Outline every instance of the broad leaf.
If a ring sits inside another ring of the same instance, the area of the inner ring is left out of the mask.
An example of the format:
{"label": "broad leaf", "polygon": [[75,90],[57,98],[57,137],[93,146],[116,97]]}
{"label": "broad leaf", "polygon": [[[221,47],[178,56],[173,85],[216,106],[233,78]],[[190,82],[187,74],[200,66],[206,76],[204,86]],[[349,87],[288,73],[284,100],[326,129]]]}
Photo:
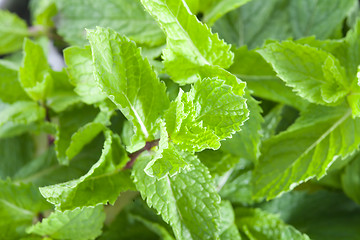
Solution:
{"label": "broad leaf", "polygon": [[98,28],[95,30],[88,30],[88,36],[92,49],[95,68],[94,74],[97,82],[102,91],[109,97],[121,111],[128,120],[134,125],[135,135],[140,136],[147,140],[152,140],[159,127],[158,121],[164,110],[168,108],[169,104],[169,100],[166,93],[165,86],[157,77],[147,60],[142,58],[140,51],[133,42],[110,29]]}
{"label": "broad leaf", "polygon": [[9,12],[4,10],[0,10],[0,22],[2,23],[0,27],[0,55],[11,53],[21,49],[24,38],[29,35],[29,31],[28,31],[26,22],[15,14]]}
{"label": "broad leaf", "polygon": [[129,0],[105,0],[100,2],[96,0],[89,0],[86,5],[82,0],[66,0],[62,1],[56,1],[60,13],[58,25],[59,33],[68,43],[75,45],[86,45],[86,35],[85,28],[95,28],[96,26],[109,27],[120,33],[141,44],[152,46],[162,45],[165,41],[165,37],[161,30],[154,20],[144,10],[139,1]]}
{"label": "broad leaf", "polygon": [[58,210],[72,209],[83,206],[94,206],[100,203],[106,204],[107,203],[113,204],[121,192],[134,188],[128,171],[123,170],[123,168],[129,160],[124,148],[121,144],[120,139],[117,135],[112,135],[111,132],[107,132],[102,154],[100,158],[91,168],[88,173],[78,179],[63,183],[40,188],[40,192],[47,200],[55,205]]}
{"label": "broad leaf", "polygon": [[32,24],[35,25],[39,25],[52,27],[54,26],[53,17],[57,14],[57,10],[55,2],[57,2],[54,0],[34,0],[30,2],[30,9],[32,20]]}
{"label": "broad leaf", "polygon": [[312,106],[286,131],[264,142],[261,151],[260,161],[255,169],[254,176],[255,196],[260,197],[273,198],[284,192],[292,189],[299,184],[311,178],[315,177],[320,178],[326,174],[326,171],[333,161],[335,156],[339,156],[343,158],[350,154],[360,146],[360,136],[357,134],[360,130],[360,118],[351,118],[351,111],[344,106],[334,107],[330,107]]}
{"label": "broad leaf", "polygon": [[319,103],[324,105],[335,104],[342,100],[346,94],[351,90],[347,78],[345,70],[340,64],[339,60],[329,53],[312,47],[295,43],[291,41],[285,41],[281,43],[272,43],[267,45],[262,49],[257,51],[271,64],[278,75],[288,86],[293,87],[296,92],[302,97],[314,103]]}
{"label": "broad leaf", "polygon": [[207,148],[216,149],[220,148],[220,140],[231,137],[231,135],[240,130],[240,127],[247,118],[249,113],[246,107],[245,99],[240,96],[234,94],[231,87],[225,84],[221,79],[213,78],[206,78],[195,83],[192,89],[187,93],[180,92],[176,100],[172,104],[166,114],[166,120],[169,135],[174,143],[178,145],[183,149],[191,151],[200,151]]}
{"label": "broad leaf", "polygon": [[45,100],[52,88],[52,78],[50,74],[50,67],[47,61],[44,51],[40,45],[28,39],[25,39],[24,44],[24,55],[22,65],[19,71],[19,76],[20,82],[22,86],[28,95],[35,101],[40,100]]}
{"label": "broad leaf", "polygon": [[134,180],[136,187],[140,192],[142,196],[147,202],[149,206],[155,208],[165,221],[171,225],[177,239],[191,240],[192,239],[216,239],[219,235],[219,225],[220,217],[219,208],[220,198],[216,192],[210,175],[207,169],[200,163],[198,159],[191,154],[183,152],[182,155],[192,165],[189,171],[179,173],[174,176],[167,176],[159,180],[146,174],[144,170],[151,157],[144,155],[138,158],[134,166],[133,173]]}
{"label": "broad leaf", "polygon": [[64,59],[68,67],[67,69],[71,82],[75,87],[75,92],[81,97],[82,101],[88,104],[92,104],[104,100],[107,96],[101,92],[95,81],[93,74],[94,68],[92,60],[91,50],[89,46],[82,48],[73,46],[64,50]]}
{"label": "broad leaf", "polygon": [[94,239],[101,234],[101,230],[105,219],[105,214],[102,206],[92,207],[78,208],[72,211],[56,212],[52,213],[48,218],[43,219],[43,221],[34,225],[27,229],[27,232],[35,234],[42,236],[47,236],[52,238],[50,239],[58,239],[81,240],[87,240]]}
{"label": "broad leaf", "polygon": [[[230,46],[224,43],[224,41],[220,40],[217,34],[213,34],[207,26],[198,21],[196,17],[190,11],[185,1],[179,0],[155,0],[157,1],[141,0],[142,3],[146,9],[158,22],[167,36],[167,47],[164,51],[165,68],[170,75],[174,78],[176,82],[183,84],[193,82],[198,79],[198,67],[206,65],[217,65],[225,68],[231,66],[233,55],[230,51]],[[181,71],[179,68],[181,65]]]}
{"label": "broad leaf", "polygon": [[230,239],[235,240],[241,240],[241,237],[238,230],[236,225],[235,224],[235,216],[233,208],[230,202],[226,201],[222,201],[221,203],[221,207],[220,211],[221,211],[220,232],[221,233],[220,238],[222,240],[226,240]]}

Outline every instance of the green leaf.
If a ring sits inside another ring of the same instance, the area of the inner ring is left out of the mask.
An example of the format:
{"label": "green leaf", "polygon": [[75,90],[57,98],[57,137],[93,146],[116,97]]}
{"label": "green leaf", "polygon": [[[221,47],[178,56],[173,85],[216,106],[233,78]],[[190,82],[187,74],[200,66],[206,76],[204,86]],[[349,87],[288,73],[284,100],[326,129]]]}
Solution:
{"label": "green leaf", "polygon": [[241,240],[241,237],[237,228],[234,221],[235,221],[235,216],[234,211],[230,202],[226,201],[222,201],[221,203],[221,207],[220,211],[221,213],[220,230],[221,236],[220,234],[220,239],[223,240],[230,240],[228,239],[237,240]]}
{"label": "green leaf", "polygon": [[225,41],[239,47],[246,44],[250,49],[262,46],[267,39],[284,40],[291,37],[298,38],[315,35],[317,39],[324,39],[332,37],[333,33],[337,31],[356,2],[356,0],[334,0],[330,2],[326,0],[320,0],[316,1],[308,0],[304,1],[292,0],[270,0],[266,1],[258,0],[253,0],[236,10],[231,12],[220,19],[216,22],[213,28]]}
{"label": "green leaf", "polygon": [[65,62],[68,66],[67,71],[69,75],[71,83],[75,86],[75,92],[81,97],[82,101],[88,104],[92,104],[104,100],[107,96],[101,92],[96,83],[93,75],[94,67],[92,59],[91,49],[88,45],[82,48],[75,46],[64,49],[64,58]]}
{"label": "green leaf", "polygon": [[92,49],[95,68],[94,74],[97,82],[102,91],[111,99],[129,121],[134,125],[135,135],[140,136],[147,140],[152,140],[158,130],[159,126],[158,122],[164,110],[168,108],[169,104],[169,100],[166,93],[165,86],[157,77],[147,60],[142,58],[140,51],[133,42],[110,29],[98,28],[95,30],[88,30],[88,36]]}
{"label": "green leaf", "polygon": [[123,170],[124,165],[125,166],[129,159],[125,150],[121,144],[120,139],[117,135],[113,135],[109,130],[106,134],[106,138],[102,154],[100,158],[91,168],[88,173],[78,179],[58,184],[40,188],[41,194],[59,210],[73,209],[77,207],[86,206],[94,206],[100,203],[106,204],[107,203],[113,204],[121,192],[134,188],[128,171]]}
{"label": "green leaf", "polygon": [[209,170],[212,176],[221,176],[227,172],[235,166],[239,161],[239,157],[233,155],[223,151],[220,149],[213,151],[215,150],[204,150],[198,153],[197,152],[197,156],[201,161]]}
{"label": "green leaf", "polygon": [[28,39],[25,39],[24,44],[24,53],[22,65],[19,71],[19,79],[22,86],[28,95],[35,101],[40,100],[44,100],[48,95],[52,88],[53,80],[49,72],[50,68],[46,57],[42,47],[38,44]]}
{"label": "green leaf", "polygon": [[358,173],[360,168],[360,154],[358,153],[354,158],[351,163],[346,166],[344,171],[342,175],[341,174],[341,179],[342,187],[344,191],[349,197],[355,201],[355,202],[360,203],[360,194],[359,190],[360,182],[360,177]]}
{"label": "green leaf", "polygon": [[195,83],[192,89],[187,93],[180,92],[176,100],[171,105],[167,112],[165,117],[168,128],[169,135],[174,143],[178,145],[183,149],[191,151],[200,151],[207,148],[216,149],[220,148],[220,140],[231,137],[235,132],[240,130],[240,127],[247,118],[249,113],[246,107],[245,99],[240,96],[233,93],[231,87],[225,84],[223,80],[215,78],[206,78]]}
{"label": "green leaf", "polygon": [[246,46],[234,50],[235,56],[233,65],[229,69],[230,72],[247,83],[247,87],[251,90],[253,95],[259,97],[273,101],[283,103],[294,107],[298,109],[304,109],[309,103],[294,93],[290,87],[285,86],[284,82],[279,79],[269,63],[267,63],[261,56],[261,55],[254,50],[249,51]]}
{"label": "green leaf", "polygon": [[157,177],[155,178],[160,179],[168,175],[173,176],[182,170],[187,169],[189,166],[185,159],[181,155],[181,154],[177,148],[168,140],[170,140],[166,130],[165,124],[162,122],[160,130],[160,135],[159,148],[156,153],[152,159],[147,165],[144,170],[147,174],[152,177]]}
{"label": "green leaf", "polygon": [[358,227],[360,223],[360,210],[359,205],[347,198],[343,193],[338,191],[334,192],[322,190],[310,193],[302,191],[294,191],[286,194],[269,202],[265,202],[265,203],[259,206],[268,212],[277,215],[287,223],[292,225],[306,234],[312,239],[317,239],[336,240],[341,239],[354,240],[358,239],[360,232]]}
{"label": "green leaf", "polygon": [[45,110],[35,102],[29,101],[19,101],[12,104],[5,104],[0,102],[0,127],[6,127],[10,123],[16,125],[26,124],[30,124],[37,121],[45,119]]}
{"label": "green leaf", "polygon": [[4,181],[0,180],[0,218],[6,220],[0,222],[0,239],[19,239],[20,237],[25,235],[25,231],[26,227],[31,226],[33,220],[37,215],[43,211],[51,208],[41,196],[37,188],[36,188],[31,185],[23,184],[14,184],[9,181]]}
{"label": "green leaf", "polygon": [[0,10],[0,22],[2,23],[0,29],[0,55],[11,53],[21,49],[24,38],[29,35],[26,22],[15,14],[9,12],[4,10]]}
{"label": "green leaf", "polygon": [[256,240],[285,240],[289,239],[298,240],[311,240],[306,234],[301,233],[293,227],[284,223],[278,216],[265,212],[260,209],[254,208],[236,208],[235,211],[236,219],[235,221],[241,233],[249,239]]}
{"label": "green leaf", "polygon": [[53,88],[51,92],[49,94],[46,100],[46,105],[52,109],[56,112],[61,112],[68,108],[68,107],[77,103],[80,101],[79,97],[75,94],[73,86],[70,84],[69,79],[65,71],[64,70],[59,72],[50,70],[50,73],[52,77],[53,81]]}
{"label": "green leaf", "polygon": [[165,67],[167,71],[173,78],[177,82],[182,84],[191,83],[198,79],[198,67],[206,65],[217,65],[224,68],[231,66],[233,55],[230,51],[230,46],[223,41],[219,39],[217,34],[213,34],[208,27],[197,20],[196,16],[192,15],[185,1],[177,0],[159,0],[155,1],[143,0],[141,1],[145,8],[158,22],[167,36],[167,48],[163,51],[163,56],[165,60]]}
{"label": "green leaf", "polygon": [[252,0],[216,0],[218,1],[213,1],[213,3],[210,8],[205,11],[204,15],[204,19],[203,21],[207,23],[207,25],[211,26],[212,25],[221,17],[227,13],[251,1]]}
{"label": "green leaf", "polygon": [[[9,61],[4,60],[0,60],[0,72],[1,78],[0,93],[0,97],[1,101],[9,103],[14,103],[15,101],[24,100],[29,100],[29,98],[21,86],[20,83],[18,79],[18,68],[16,65]],[[11,89],[11,91],[8,90]]]}
{"label": "green leaf", "polygon": [[272,43],[267,45],[262,49],[258,51],[272,66],[282,80],[285,81],[288,86],[293,87],[296,92],[302,97],[314,103],[319,103],[325,105],[332,105],[337,103],[342,100],[345,95],[350,91],[345,70],[340,64],[339,60],[329,53],[312,47],[295,43],[291,41],[285,41],[281,43]]}
{"label": "green leaf", "polygon": [[34,225],[27,229],[27,232],[35,234],[42,236],[48,236],[53,239],[80,240],[85,240],[94,239],[101,234],[101,230],[105,219],[105,214],[102,206],[98,206],[94,207],[85,207],[81,209],[79,208],[69,211],[59,212],[57,211],[53,213],[47,218],[43,219],[43,221]]}
{"label": "green leaf", "polygon": [[311,178],[315,177],[320,178],[326,174],[327,169],[332,163],[336,155],[343,158],[350,154],[358,148],[360,143],[360,136],[356,133],[360,131],[360,119],[351,117],[351,111],[344,106],[334,107],[329,107],[313,106],[303,113],[301,117],[286,131],[264,142],[262,146],[260,161],[255,169],[254,176],[255,196],[270,199],[275,197],[282,193],[290,190],[299,184]]}
{"label": "green leaf", "polygon": [[220,198],[216,192],[210,175],[207,169],[199,161],[196,157],[189,153],[182,152],[182,157],[192,164],[190,171],[185,172],[181,172],[173,176],[166,176],[159,180],[146,174],[144,170],[151,156],[143,155],[138,158],[134,165],[133,174],[135,185],[149,206],[155,208],[165,221],[171,225],[177,239],[217,239],[219,234],[219,228],[220,217],[219,208]]}
{"label": "green leaf", "polygon": [[155,46],[162,45],[165,41],[165,37],[161,30],[154,20],[146,13],[141,5],[138,1],[128,0],[105,0],[100,2],[96,0],[91,0],[84,4],[82,0],[66,0],[62,1],[56,1],[60,15],[59,24],[58,23],[59,34],[68,42],[73,45],[86,45],[86,38],[85,28],[94,28],[97,26],[114,28],[113,29],[123,35],[127,36],[131,39],[140,44],[151,46]]}
{"label": "green leaf", "polygon": [[56,7],[55,0],[32,0],[30,3],[30,9],[32,17],[32,21],[33,25],[40,25],[44,26],[53,27],[54,23],[52,19],[57,13],[57,9]]}
{"label": "green leaf", "polygon": [[233,135],[233,136],[222,143],[221,150],[251,161],[256,164],[258,158],[260,154],[260,146],[262,134],[261,133],[262,129],[261,125],[263,121],[261,114],[262,110],[257,101],[247,92],[245,95],[247,105],[250,113],[249,118],[244,124],[241,131]]}
{"label": "green leaf", "polygon": [[0,178],[5,179],[8,177],[13,177],[22,166],[30,162],[34,155],[34,142],[32,138],[28,135],[23,135],[11,138],[1,139],[0,140]]}
{"label": "green leaf", "polygon": [[102,119],[102,115],[105,114],[110,118],[111,113],[106,113],[98,112],[98,110],[90,106],[76,106],[66,111],[62,112],[59,118],[59,126],[57,130],[55,142],[55,149],[60,163],[67,165],[73,156],[74,157],[82,148],[82,147],[88,143],[98,135],[104,128],[107,122]]}
{"label": "green leaf", "polygon": [[294,38],[300,38],[304,36],[308,36],[315,35],[319,39],[325,39],[331,37],[334,31],[337,27],[347,15],[350,11],[355,2],[354,0],[337,0],[333,1],[321,0],[317,1],[307,0],[303,1],[291,0],[289,4],[289,18]]}

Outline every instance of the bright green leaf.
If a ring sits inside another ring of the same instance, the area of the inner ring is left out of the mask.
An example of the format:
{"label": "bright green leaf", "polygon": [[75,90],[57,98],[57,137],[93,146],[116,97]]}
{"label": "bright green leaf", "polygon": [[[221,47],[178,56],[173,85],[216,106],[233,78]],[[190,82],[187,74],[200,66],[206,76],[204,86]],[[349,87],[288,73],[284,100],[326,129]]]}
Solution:
{"label": "bright green leaf", "polygon": [[23,42],[24,38],[29,35],[26,22],[15,14],[9,12],[4,10],[0,10],[0,20],[1,24],[0,29],[0,55],[11,53],[21,49]]}
{"label": "bright green leaf", "polygon": [[220,39],[217,34],[213,34],[207,26],[198,21],[196,17],[190,11],[185,1],[177,0],[157,0],[155,1],[143,0],[141,1],[145,8],[158,22],[167,36],[167,47],[163,53],[165,61],[165,67],[168,73],[173,77],[175,81],[182,84],[191,83],[198,79],[198,67],[206,65],[217,65],[225,68],[230,66],[233,59],[233,55],[230,50],[230,46]]}
{"label": "bright green leaf", "polygon": [[19,71],[19,79],[22,86],[25,90],[28,95],[35,101],[40,100],[44,100],[48,95],[52,88],[53,80],[49,72],[50,68],[46,57],[42,47],[38,44],[28,39],[25,39],[24,44],[24,55],[22,65]]}
{"label": "bright green leaf", "polygon": [[133,42],[110,29],[98,28],[95,30],[88,30],[88,36],[92,49],[95,68],[94,74],[97,82],[102,91],[109,97],[121,111],[128,120],[131,121],[135,128],[135,134],[149,140],[153,139],[159,127],[158,121],[163,111],[169,107],[169,100],[166,93],[165,86],[157,77],[147,60],[142,58],[140,51]]}
{"label": "bright green leaf", "polygon": [[351,117],[351,111],[344,106],[334,107],[329,107],[313,106],[306,111],[288,130],[264,142],[262,146],[260,161],[255,169],[254,176],[255,196],[260,197],[273,198],[286,191],[292,190],[297,185],[311,178],[317,177],[318,179],[325,175],[328,167],[332,164],[335,156],[345,157],[350,154],[360,146],[360,137],[357,133],[360,131],[360,119]]}
{"label": "bright green leaf", "polygon": [[198,159],[191,154],[183,152],[182,155],[192,165],[189,171],[179,173],[174,176],[167,176],[159,180],[146,174],[144,170],[151,157],[144,155],[138,158],[134,165],[133,174],[134,180],[136,187],[140,192],[142,196],[147,202],[149,206],[155,208],[165,221],[171,225],[177,239],[191,240],[192,239],[217,239],[219,232],[219,228],[220,217],[219,208],[220,198],[216,192],[210,175],[206,167],[201,164]]}
{"label": "bright green leaf", "polygon": [[178,98],[172,104],[166,114],[166,121],[169,134],[173,142],[185,150],[196,151],[200,151],[207,148],[216,149],[220,148],[220,140],[231,137],[231,135],[240,130],[240,127],[248,116],[248,111],[245,103],[245,99],[240,96],[234,94],[231,87],[225,84],[222,80],[215,78],[206,78],[197,82],[187,94],[180,91]]}
{"label": "bright green leaf", "polygon": [[94,68],[92,60],[91,50],[89,46],[82,48],[73,46],[64,50],[64,59],[68,67],[67,71],[69,75],[71,83],[75,86],[75,92],[81,97],[82,101],[88,104],[92,104],[104,100],[107,96],[101,92],[96,83],[93,74]]}
{"label": "bright green leaf", "polygon": [[272,66],[282,80],[285,81],[288,86],[293,87],[296,92],[302,97],[314,103],[318,103],[326,105],[336,104],[350,91],[345,70],[340,64],[340,62],[331,54],[321,50],[304,45],[297,44],[291,41],[285,41],[281,43],[271,43],[267,45],[262,49],[258,51]]}

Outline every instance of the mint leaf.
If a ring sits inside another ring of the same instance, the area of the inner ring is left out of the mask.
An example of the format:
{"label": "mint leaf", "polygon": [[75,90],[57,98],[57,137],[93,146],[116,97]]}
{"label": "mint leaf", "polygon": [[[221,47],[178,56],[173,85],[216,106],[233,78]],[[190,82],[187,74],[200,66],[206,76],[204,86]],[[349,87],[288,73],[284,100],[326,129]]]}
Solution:
{"label": "mint leaf", "polygon": [[188,164],[179,151],[169,140],[170,140],[166,130],[165,123],[161,124],[159,148],[156,153],[152,159],[147,165],[144,170],[149,176],[154,177],[160,179],[168,175],[173,176],[181,170],[188,168]]}
{"label": "mint leaf", "polygon": [[22,86],[28,95],[35,101],[40,100],[45,100],[52,88],[52,78],[49,72],[50,68],[46,57],[42,47],[38,44],[28,39],[25,39],[24,44],[24,55],[22,65],[19,71],[19,79]]}
{"label": "mint leaf", "polygon": [[221,150],[251,161],[256,163],[258,158],[260,154],[260,146],[262,134],[261,135],[262,125],[263,119],[261,115],[262,110],[257,101],[247,92],[245,95],[247,105],[250,113],[249,118],[244,124],[241,131],[234,134],[233,136],[222,143]]}
{"label": "mint leaf", "polygon": [[32,21],[33,25],[39,25],[53,27],[54,23],[52,19],[57,13],[57,10],[56,5],[54,0],[32,0],[30,4],[30,9],[32,17]]}
{"label": "mint leaf", "polygon": [[164,110],[168,108],[169,102],[164,85],[157,77],[147,60],[142,58],[140,51],[133,42],[110,29],[98,28],[95,30],[88,30],[88,36],[92,49],[95,68],[94,74],[97,82],[102,91],[112,100],[125,116],[134,126],[135,134],[141,136],[145,139],[153,140],[159,126],[157,122]]}
{"label": "mint leaf", "polygon": [[96,0],[89,1],[88,4],[84,4],[82,0],[66,0],[62,1],[56,1],[60,15],[59,24],[58,23],[59,34],[68,42],[73,45],[86,45],[86,35],[85,28],[95,28],[96,26],[109,27],[122,34],[127,36],[138,43],[150,46],[155,46],[162,45],[165,41],[165,37],[161,30],[153,19],[144,11],[142,6],[138,1],[128,0],[107,0],[100,2]]}
{"label": "mint leaf", "polygon": [[89,207],[80,209],[80,208],[71,211],[57,212],[52,213],[48,218],[44,218],[42,222],[28,228],[26,232],[36,234],[42,236],[48,236],[54,239],[76,239],[83,240],[94,239],[101,234],[101,230],[105,217],[102,206],[98,206],[96,207]]}
{"label": "mint leaf", "polygon": [[55,205],[57,209],[61,210],[72,209],[83,206],[94,206],[100,203],[106,204],[107,203],[113,204],[121,192],[134,188],[128,171],[121,171],[129,159],[117,135],[113,135],[111,132],[107,131],[103,151],[100,158],[91,168],[88,173],[78,179],[50,186],[42,187],[40,189],[41,194],[50,202]]}
{"label": "mint leaf", "polygon": [[213,3],[210,8],[205,11],[204,16],[204,22],[205,22],[210,26],[214,24],[217,19],[218,19],[227,13],[251,1],[252,0],[222,0],[220,1],[212,1]]}
{"label": "mint leaf", "polygon": [[168,128],[169,135],[174,143],[178,145],[183,149],[191,151],[200,151],[207,148],[216,149],[220,148],[220,141],[229,137],[237,131],[239,131],[241,126],[248,116],[248,111],[245,103],[245,99],[240,96],[234,94],[231,87],[225,84],[221,79],[213,78],[206,78],[195,83],[192,89],[187,93],[180,92],[176,100],[171,105],[165,117]]}
{"label": "mint leaf", "polygon": [[0,28],[0,55],[11,53],[21,49],[24,38],[29,35],[26,22],[15,14],[9,12],[4,10],[0,10],[0,21],[2,24]]}
{"label": "mint leaf", "polygon": [[37,121],[45,119],[45,110],[35,102],[29,101],[19,101],[12,104],[6,104],[0,102],[0,128],[5,127],[9,124],[18,125],[26,124],[30,124]]}
{"label": "mint leaf", "polygon": [[301,117],[286,131],[264,142],[261,150],[262,154],[259,164],[255,167],[254,177],[255,197],[262,197],[273,198],[286,191],[289,191],[302,182],[314,177],[320,178],[326,174],[326,171],[333,161],[335,156],[345,157],[357,149],[360,144],[360,137],[354,133],[359,132],[360,124],[359,118],[352,119],[350,109],[343,106],[329,108],[327,107],[313,106],[303,113]]}
{"label": "mint leaf", "polygon": [[234,221],[235,221],[235,216],[234,211],[230,202],[226,201],[222,201],[221,203],[221,207],[220,211],[221,211],[220,232],[221,233],[220,238],[222,240],[230,239],[237,240],[241,240],[241,237],[237,228]]}
{"label": "mint leaf", "polygon": [[[18,70],[16,65],[9,61],[4,60],[0,60],[0,72],[1,78],[0,93],[0,97],[1,101],[9,103],[13,103],[13,102],[21,100],[29,100],[29,98],[21,86],[19,81],[18,78]],[[11,91],[8,90],[11,89]]]}
{"label": "mint leaf", "polygon": [[190,170],[186,172],[181,172],[173,176],[167,176],[159,180],[146,174],[144,170],[151,157],[144,155],[139,157],[135,163],[134,168],[132,173],[136,187],[140,192],[143,198],[146,199],[148,205],[156,209],[159,214],[161,214],[163,219],[172,226],[174,233],[177,239],[216,239],[220,233],[218,228],[220,219],[219,207],[220,199],[213,186],[211,177],[207,169],[200,163],[198,159],[191,154],[183,152],[182,156],[192,165]]}
{"label": "mint leaf", "polygon": [[[217,35],[212,33],[208,27],[197,20],[195,16],[191,14],[190,10],[184,1],[178,0],[170,0],[172,1],[161,0],[155,1],[143,0],[141,1],[145,8],[158,22],[166,34],[167,38],[167,47],[164,51],[165,68],[169,74],[173,77],[176,82],[183,84],[194,82],[198,77],[198,67],[206,65],[217,65],[224,68],[228,67],[232,64],[233,55],[230,51],[230,46],[224,43],[224,41],[220,40]],[[179,66],[182,66],[181,70],[179,72]]]}
{"label": "mint leaf", "polygon": [[0,237],[3,239],[18,239],[23,236],[25,236],[25,231],[26,227],[31,226],[33,219],[40,213],[51,208],[41,196],[38,189],[29,184],[14,184],[8,180],[6,181],[0,180],[0,216],[2,219],[6,219],[6,221],[1,221],[0,226]]}
{"label": "mint leaf", "polygon": [[234,50],[235,57],[233,65],[229,69],[230,72],[239,78],[246,82],[247,86],[252,92],[253,95],[259,97],[273,101],[283,103],[294,107],[298,109],[304,109],[309,103],[294,93],[291,88],[286,86],[277,76],[270,64],[269,64],[263,59],[259,53],[254,50],[248,50],[246,46]]}
{"label": "mint leaf", "polygon": [[306,234],[302,234],[293,227],[286,224],[280,219],[275,215],[265,212],[260,209],[242,208],[236,208],[235,211],[236,219],[235,221],[241,233],[245,236],[250,239],[278,240],[293,239],[309,240],[310,238]]}
{"label": "mint leaf", "polygon": [[314,103],[319,103],[325,105],[337,104],[350,90],[345,70],[340,64],[340,62],[331,54],[318,49],[303,45],[298,44],[291,41],[285,41],[281,43],[272,43],[267,45],[262,49],[258,51],[272,66],[282,80],[285,81],[288,86],[293,87],[296,92],[302,97]]}
{"label": "mint leaf", "polygon": [[72,46],[64,50],[64,59],[68,67],[67,71],[69,75],[71,83],[75,86],[75,92],[81,97],[82,101],[88,104],[92,104],[104,100],[107,96],[101,92],[96,83],[93,74],[94,68],[92,58],[91,47],[87,46],[83,48]]}

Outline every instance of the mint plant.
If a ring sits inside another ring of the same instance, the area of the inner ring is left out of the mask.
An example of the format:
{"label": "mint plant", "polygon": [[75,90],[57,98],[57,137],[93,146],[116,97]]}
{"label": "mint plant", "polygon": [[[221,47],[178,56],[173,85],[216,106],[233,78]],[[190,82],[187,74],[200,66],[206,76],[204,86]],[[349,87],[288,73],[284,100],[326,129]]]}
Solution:
{"label": "mint plant", "polygon": [[218,0],[106,0],[100,1],[62,0],[30,0],[30,25],[17,15],[6,10],[0,10],[0,214],[0,239],[180,239],[262,240],[315,239],[358,239],[360,218],[359,170],[360,166],[360,33],[359,8],[357,0],[268,0]]}

